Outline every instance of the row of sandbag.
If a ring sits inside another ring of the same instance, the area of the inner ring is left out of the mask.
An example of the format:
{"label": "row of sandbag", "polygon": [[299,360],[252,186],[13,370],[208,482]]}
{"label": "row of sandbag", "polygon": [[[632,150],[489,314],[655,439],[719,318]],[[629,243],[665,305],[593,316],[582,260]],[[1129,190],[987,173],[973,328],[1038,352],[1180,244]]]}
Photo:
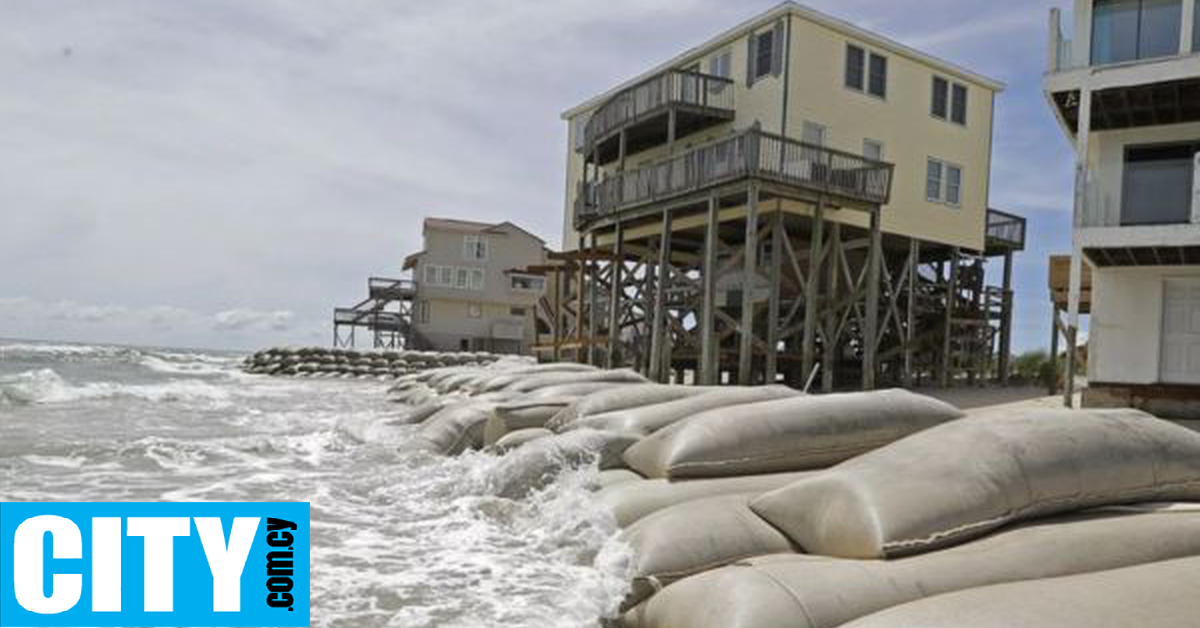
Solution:
{"label": "row of sandbag", "polygon": [[[499,360],[502,356],[481,352],[445,352],[404,350],[360,351],[349,349],[314,347],[274,347],[255,352],[243,360],[242,369],[250,373],[300,377],[354,377],[397,378],[414,372],[450,366],[476,366],[489,364]],[[529,359],[504,356],[504,360],[518,360],[524,362]]]}
{"label": "row of sandbag", "polygon": [[[1200,508],[1193,503],[1161,506],[1146,503],[1200,501],[1200,435],[1137,411],[1046,411],[1003,416],[969,417],[935,426],[825,470],[789,477],[783,475],[677,482],[676,486],[708,482],[715,493],[636,516],[621,534],[634,550],[634,587],[625,607],[624,625],[648,628],[834,627],[896,606],[879,617],[863,618],[861,626],[896,628],[903,626],[998,625],[1086,626],[1093,613],[1061,624],[1050,600],[1069,598],[1085,582],[1120,583],[1119,600],[1139,602],[1143,611],[1123,611],[1111,625],[1181,625],[1181,617],[1194,617],[1200,586]],[[601,500],[634,503],[647,499],[634,480],[601,490]],[[1165,595],[1151,585],[1157,574],[1190,573],[1192,585]],[[1028,594],[1037,615],[1004,614],[1005,601],[1014,602],[1013,590]],[[990,610],[965,623],[954,619],[975,603]],[[1075,600],[1079,605],[1092,601],[1090,593]],[[1145,604],[1171,603],[1145,612]],[[1035,579],[1051,579],[1036,585],[1019,584]],[[981,586],[980,593],[952,594]],[[693,496],[707,492],[694,485]]]}

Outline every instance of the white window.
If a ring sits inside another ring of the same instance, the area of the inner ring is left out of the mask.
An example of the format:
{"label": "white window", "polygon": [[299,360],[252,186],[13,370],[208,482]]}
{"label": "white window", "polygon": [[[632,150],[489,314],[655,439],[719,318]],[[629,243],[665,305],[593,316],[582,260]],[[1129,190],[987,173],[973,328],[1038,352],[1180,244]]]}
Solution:
{"label": "white window", "polygon": [[770,75],[778,76],[782,71],[782,65],[783,21],[777,23],[770,29],[753,34],[748,38],[747,61],[747,86],[751,85],[758,80]]}
{"label": "white window", "polygon": [[962,125],[966,125],[967,119],[968,89],[964,84],[949,81],[943,77],[934,76],[932,86],[931,109],[931,115],[936,118],[953,122]]}
{"label": "white window", "polygon": [[731,77],[731,52],[726,49],[714,54],[708,60],[709,74],[716,76],[727,78]]}
{"label": "white window", "polygon": [[802,128],[802,143],[818,146],[824,146],[826,139],[826,127],[809,121],[804,121]]}
{"label": "white window", "polygon": [[510,275],[510,285],[513,290],[543,292],[545,287],[545,278],[533,275],[517,274]]}
{"label": "white window", "polygon": [[961,198],[961,168],[957,166],[946,165],[946,191],[945,198],[947,203],[959,207]]}
{"label": "white window", "polygon": [[470,285],[470,269],[464,268],[456,268],[456,278],[455,287],[459,289],[469,289]]}
{"label": "white window", "polygon": [[438,285],[438,266],[426,264],[424,267],[424,282],[428,285]]}
{"label": "white window", "polygon": [[474,234],[464,236],[464,259],[468,261],[486,261],[488,257],[488,240],[486,236]]}
{"label": "white window", "polygon": [[429,321],[429,302],[424,300],[419,300],[414,303],[413,312],[414,321],[418,324],[427,324]]}
{"label": "white window", "polygon": [[868,138],[863,140],[863,156],[868,159],[875,161],[883,161],[884,157],[884,150],[882,142]]}
{"label": "white window", "polygon": [[956,207],[961,206],[962,170],[960,166],[929,158],[927,169],[926,192],[928,201],[944,203]]}
{"label": "white window", "polygon": [[927,199],[932,202],[940,202],[942,198],[943,165],[940,161],[929,159],[927,167],[927,172],[926,191]]}
{"label": "white window", "polygon": [[482,305],[479,303],[473,303],[468,303],[468,317],[473,318],[482,318]]}
{"label": "white window", "polygon": [[482,291],[484,286],[484,269],[470,269],[470,289],[474,291]]}
{"label": "white window", "polygon": [[439,285],[449,287],[454,285],[454,271],[453,267],[447,266],[439,266]]}

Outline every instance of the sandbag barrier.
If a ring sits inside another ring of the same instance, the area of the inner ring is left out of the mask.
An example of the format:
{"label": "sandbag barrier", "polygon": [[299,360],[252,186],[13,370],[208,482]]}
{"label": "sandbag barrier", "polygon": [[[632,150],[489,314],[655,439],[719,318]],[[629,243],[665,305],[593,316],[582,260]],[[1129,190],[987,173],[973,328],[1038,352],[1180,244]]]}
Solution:
{"label": "sandbag barrier", "polygon": [[[500,360],[502,356],[483,352],[386,351],[362,351],[313,347],[296,348],[277,347],[259,351],[242,360],[242,371],[249,373],[285,377],[389,380],[419,371],[450,366],[474,366],[490,364]],[[502,357],[506,360],[528,362],[525,358]]]}
{"label": "sandbag barrier", "polygon": [[440,366],[399,376],[387,394],[405,407],[394,422],[415,425],[408,446],[450,456],[478,448],[500,457],[487,484],[494,495],[517,500],[544,487],[566,469],[589,465],[601,470],[592,487],[596,502],[610,512],[621,532],[613,539],[632,550],[629,590],[618,615],[604,624],[629,628],[833,628],[857,621],[872,628],[899,628],[941,613],[938,600],[957,613],[964,598],[989,604],[986,592],[995,589],[1001,601],[1011,585],[1044,580],[1065,604],[1076,589],[1055,584],[1058,579],[1129,570],[1132,574],[1188,571],[1200,555],[1200,435],[1138,411],[1072,411],[1047,409],[969,416],[942,402],[904,390],[807,396],[782,386],[704,388],[655,384],[628,370],[603,370],[576,364],[489,364]]}

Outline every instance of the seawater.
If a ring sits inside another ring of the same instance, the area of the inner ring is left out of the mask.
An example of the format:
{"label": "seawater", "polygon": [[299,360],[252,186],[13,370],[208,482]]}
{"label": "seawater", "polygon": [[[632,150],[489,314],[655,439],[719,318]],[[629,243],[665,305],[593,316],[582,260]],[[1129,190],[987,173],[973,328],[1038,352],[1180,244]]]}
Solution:
{"label": "seawater", "polygon": [[593,466],[565,471],[544,489],[522,500],[510,500],[489,494],[488,487],[499,467],[497,458],[479,452],[451,458],[407,451],[399,446],[416,428],[390,424],[404,409],[386,400],[386,383],[345,380],[278,379],[241,373],[237,353],[0,340],[0,501],[310,501],[313,530],[312,624],[318,626],[489,627],[593,627],[614,610],[625,591],[628,551],[615,538],[615,522],[593,502],[587,488],[597,472]]}

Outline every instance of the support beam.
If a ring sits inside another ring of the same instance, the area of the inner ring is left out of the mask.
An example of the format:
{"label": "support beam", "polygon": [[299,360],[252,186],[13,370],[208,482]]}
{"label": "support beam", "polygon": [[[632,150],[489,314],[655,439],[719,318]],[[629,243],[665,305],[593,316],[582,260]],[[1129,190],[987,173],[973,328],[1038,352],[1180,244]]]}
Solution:
{"label": "support beam", "polygon": [[699,383],[703,385],[714,385],[718,383],[718,361],[719,345],[714,333],[715,321],[717,266],[717,250],[719,246],[719,210],[716,196],[709,196],[702,274],[703,289],[700,326],[701,359],[699,367]]}
{"label": "support beam", "polygon": [[1059,306],[1052,302],[1051,338],[1049,359],[1051,375],[1050,381],[1047,383],[1048,389],[1048,394],[1053,395],[1058,393],[1058,356],[1059,352],[1060,320]]}
{"label": "support beam", "polygon": [[[584,318],[586,293],[588,287],[586,273],[588,261],[581,256],[578,262],[576,296],[575,325],[576,341],[575,361],[586,364],[586,348],[590,347],[591,337],[586,335],[587,342],[585,346],[585,337],[586,327]],[[578,239],[577,250],[584,251],[586,244],[585,236],[581,234]]]}
{"label": "support beam", "polygon": [[663,214],[658,254],[651,333],[651,351],[649,367],[649,376],[652,381],[665,383],[664,360],[664,346],[668,332],[665,321],[667,314],[666,295],[667,285],[670,281],[671,229],[672,214],[668,208]]}
{"label": "support beam", "polygon": [[999,344],[998,369],[1000,382],[1004,385],[1009,384],[1011,364],[1011,344],[1013,309],[1012,275],[1013,269],[1013,252],[1009,249],[1004,256],[1001,304],[1001,318]]}
{"label": "support beam", "polygon": [[1087,210],[1087,200],[1089,169],[1088,161],[1091,114],[1092,92],[1085,86],[1080,92],[1080,99],[1076,140],[1076,163],[1073,217],[1072,248],[1069,271],[1068,324],[1066,337],[1067,353],[1064,381],[1064,406],[1073,408],[1075,359],[1079,319],[1080,297],[1082,281],[1082,251],[1081,230],[1084,223],[1083,215]]}
{"label": "support beam", "polygon": [[913,237],[909,242],[909,253],[905,335],[903,343],[904,361],[904,371],[903,375],[905,387],[910,388],[914,386],[913,360],[914,354],[914,340],[917,323],[916,312],[916,288],[919,278],[920,252],[920,241]]}
{"label": "support beam", "polygon": [[742,287],[742,306],[739,341],[739,359],[738,380],[741,385],[752,385],[752,376],[754,340],[754,306],[753,295],[754,279],[757,275],[758,223],[758,185],[753,183],[749,186],[748,193],[744,249],[744,269]]}
{"label": "support beam", "polygon": [[950,265],[949,276],[947,280],[944,309],[944,315],[942,356],[939,372],[939,386],[948,387],[950,383],[951,373],[952,352],[953,320],[957,296],[960,261],[960,247],[951,247],[950,254]]}
{"label": "support beam", "polygon": [[[590,365],[596,365],[598,359],[595,340],[598,326],[599,307],[598,298],[600,271],[599,261],[592,260],[588,262],[590,271],[588,297],[587,337],[589,341],[586,353],[586,363]],[[593,253],[597,252],[597,239],[596,234],[593,230],[590,234],[590,245],[588,250]]]}
{"label": "support beam", "polygon": [[867,263],[865,317],[863,339],[862,390],[873,390],[875,386],[879,337],[878,332],[879,320],[880,267],[882,251],[882,238],[879,207],[874,207],[870,214],[870,243],[867,256]]}
{"label": "support beam", "polygon": [[827,273],[827,288],[823,336],[823,354],[821,367],[822,375],[822,390],[827,393],[832,392],[835,384],[835,377],[838,339],[839,315],[836,306],[839,297],[840,267],[842,241],[841,236],[841,223],[833,221],[830,225],[830,241],[827,247],[828,257],[826,263]]}
{"label": "support beam", "polygon": [[622,300],[624,288],[624,238],[623,227],[619,222],[615,227],[614,236],[612,265],[610,275],[609,316],[608,327],[608,344],[606,360],[606,368],[615,368],[620,365],[618,351],[620,338],[622,330],[621,321]]}
{"label": "support beam", "polygon": [[817,329],[821,323],[818,319],[819,313],[819,289],[822,279],[824,256],[824,196],[821,195],[815,208],[812,220],[808,270],[805,288],[805,310],[801,352],[802,356],[802,378],[806,384],[812,376],[815,363],[815,341]]}
{"label": "support beam", "polygon": [[784,213],[778,209],[771,216],[771,255],[769,275],[769,289],[767,327],[766,334],[765,380],[767,384],[775,384],[778,367],[778,335],[779,327],[782,272],[782,266],[784,251],[784,241],[786,237]]}
{"label": "support beam", "polygon": [[553,337],[552,358],[554,362],[560,361],[561,357],[560,348],[562,340],[562,323],[563,319],[562,306],[562,282],[563,274],[556,271],[551,273],[553,280],[553,306],[554,322],[552,328]]}

